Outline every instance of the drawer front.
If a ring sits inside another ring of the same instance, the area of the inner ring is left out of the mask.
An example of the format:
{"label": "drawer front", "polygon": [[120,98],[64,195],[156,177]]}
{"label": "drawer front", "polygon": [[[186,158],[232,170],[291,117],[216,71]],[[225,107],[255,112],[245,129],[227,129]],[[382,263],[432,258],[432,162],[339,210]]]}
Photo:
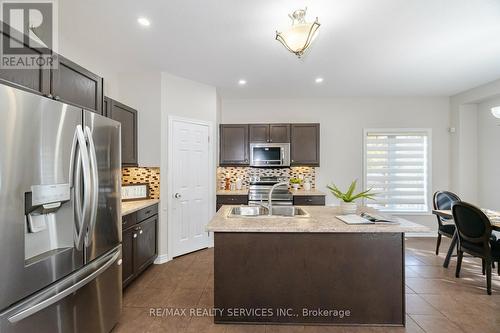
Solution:
{"label": "drawer front", "polygon": [[227,204],[231,205],[244,204],[248,204],[248,196],[246,195],[218,195],[217,198],[217,204]]}
{"label": "drawer front", "polygon": [[293,199],[294,205],[317,205],[324,206],[325,204],[325,196],[294,196]]}
{"label": "drawer front", "polygon": [[140,222],[153,216],[158,214],[158,204],[155,204],[148,207],[142,209],[137,212],[137,221]]}
{"label": "drawer front", "polygon": [[137,219],[137,212],[133,212],[124,216],[122,216],[122,230],[124,230],[131,226],[136,224],[138,220]]}

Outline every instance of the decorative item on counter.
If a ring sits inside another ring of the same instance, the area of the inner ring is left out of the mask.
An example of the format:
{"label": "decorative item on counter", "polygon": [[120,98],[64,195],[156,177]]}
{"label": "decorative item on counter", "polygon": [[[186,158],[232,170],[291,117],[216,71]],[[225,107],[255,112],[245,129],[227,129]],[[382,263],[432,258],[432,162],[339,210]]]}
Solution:
{"label": "decorative item on counter", "polygon": [[231,182],[230,183],[230,178],[225,178],[225,188],[223,189],[228,190],[230,190]]}
{"label": "decorative item on counter", "polygon": [[356,199],[363,198],[371,200],[374,200],[374,196],[378,194],[374,193],[369,193],[373,190],[371,188],[365,191],[355,194],[354,193],[357,184],[357,180],[354,180],[350,185],[348,189],[345,193],[340,190],[335,184],[329,185],[327,187],[335,197],[341,200],[340,204],[341,208],[342,214],[355,214],[357,211],[357,204],[355,201]]}
{"label": "decorative item on counter", "polygon": [[123,201],[142,200],[149,199],[149,186],[148,182],[143,184],[122,184],[121,192],[122,200]]}
{"label": "decorative item on counter", "polygon": [[236,180],[236,190],[241,190],[242,188],[243,182],[241,178],[239,176]]}
{"label": "decorative item on counter", "polygon": [[231,191],[235,191],[236,189],[236,185],[233,181],[230,185],[230,189]]}
{"label": "decorative item on counter", "polygon": [[301,179],[297,178],[290,178],[290,183],[295,191],[297,191],[298,190],[300,185],[302,181]]}
{"label": "decorative item on counter", "polygon": [[311,183],[309,179],[310,178],[306,178],[303,184],[303,189],[306,191],[310,191],[311,189]]}

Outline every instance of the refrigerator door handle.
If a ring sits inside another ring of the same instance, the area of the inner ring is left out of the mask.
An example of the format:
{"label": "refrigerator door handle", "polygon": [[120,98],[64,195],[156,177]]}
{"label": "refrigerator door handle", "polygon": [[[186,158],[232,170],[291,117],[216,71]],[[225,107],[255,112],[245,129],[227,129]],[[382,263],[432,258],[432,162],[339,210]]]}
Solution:
{"label": "refrigerator door handle", "polygon": [[[75,213],[76,220],[75,227],[75,245],[78,250],[82,250],[84,238],[89,222],[91,193],[89,189],[91,186],[90,182],[91,178],[90,164],[86,141],[81,125],[77,125],[75,133],[77,144],[75,151],[79,154],[76,154],[76,162],[74,167],[69,167],[73,174],[69,176],[74,185]],[[83,191],[81,186],[82,177],[83,178]],[[82,192],[83,194],[83,204],[82,201]],[[74,164],[74,158],[72,162]]]}
{"label": "refrigerator door handle", "polygon": [[[82,270],[79,274],[84,275],[90,271],[95,270],[90,274],[86,276],[82,279],[59,292],[49,297],[41,295],[40,297],[35,296],[33,301],[27,301],[25,305],[13,315],[8,318],[9,322],[14,323],[18,322],[52,305],[73,293],[95,279],[112,265],[120,256],[121,250],[117,249],[112,252],[95,261],[91,264],[82,269]],[[77,278],[70,276],[61,282],[61,285],[68,284]],[[58,286],[51,288],[57,290]]]}
{"label": "refrigerator door handle", "polygon": [[94,141],[92,135],[91,129],[87,125],[85,128],[85,136],[88,141],[89,145],[90,164],[91,168],[92,186],[92,200],[90,210],[90,219],[89,226],[87,234],[85,238],[85,245],[88,246],[91,244],[96,221],[97,210],[98,202],[99,186],[98,177],[98,169],[97,160]]}

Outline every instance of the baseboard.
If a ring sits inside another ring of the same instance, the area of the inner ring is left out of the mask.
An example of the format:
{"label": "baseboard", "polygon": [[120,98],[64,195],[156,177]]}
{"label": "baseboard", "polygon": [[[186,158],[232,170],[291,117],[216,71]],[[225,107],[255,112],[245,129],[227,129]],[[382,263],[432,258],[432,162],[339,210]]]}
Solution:
{"label": "baseboard", "polygon": [[164,255],[158,255],[158,256],[154,262],[154,264],[163,264],[169,261],[170,261],[170,259],[167,254],[162,254]]}

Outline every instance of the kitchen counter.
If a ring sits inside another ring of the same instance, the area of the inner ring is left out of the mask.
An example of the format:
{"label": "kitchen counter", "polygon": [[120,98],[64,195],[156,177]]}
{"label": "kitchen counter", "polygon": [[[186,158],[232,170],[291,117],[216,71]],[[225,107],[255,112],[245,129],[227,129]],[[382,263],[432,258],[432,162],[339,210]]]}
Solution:
{"label": "kitchen counter", "polygon": [[142,200],[126,201],[122,202],[121,206],[122,216],[124,216],[132,213],[152,205],[159,203],[159,199],[148,199],[146,200]]}
{"label": "kitchen counter", "polygon": [[[326,194],[325,193],[315,189],[312,189],[308,191],[303,190],[299,190],[295,191],[291,188],[290,193],[294,196],[326,196]],[[243,189],[241,190],[217,190],[216,194],[219,195],[248,195],[249,190],[247,189]]]}
{"label": "kitchen counter", "polygon": [[248,195],[249,190],[247,189],[243,189],[239,190],[217,190],[216,195]]}
{"label": "kitchen counter", "polygon": [[[228,217],[230,209],[238,206],[223,206],[213,218],[207,226],[207,231],[216,232],[269,232],[278,233],[282,232],[307,233],[343,233],[347,232],[358,233],[396,233],[419,232],[429,232],[428,228],[401,218],[396,218],[400,224],[381,224],[349,225],[338,219],[334,216],[340,215],[340,208],[332,206],[301,206],[305,211],[309,213],[310,217],[302,217],[298,216],[294,217],[265,216],[251,217]],[[359,212],[375,212],[373,209],[362,207]]]}
{"label": "kitchen counter", "polygon": [[[208,225],[207,230],[214,232],[214,307],[224,310],[216,313],[213,320],[217,323],[251,323],[266,324],[270,323],[303,324],[365,325],[386,326],[405,326],[404,246],[406,232],[425,232],[427,228],[404,219],[398,219],[400,224],[349,225],[336,218],[339,213],[339,207],[313,206],[300,207],[309,212],[310,217],[228,217],[229,210],[234,206],[223,206]],[[238,313],[228,312],[223,309],[238,309]],[[362,206],[361,211],[374,212]]]}
{"label": "kitchen counter", "polygon": [[312,189],[308,191],[300,189],[296,191],[294,191],[293,189],[289,192],[291,192],[293,196],[325,196],[327,195],[323,192],[316,189]]}

